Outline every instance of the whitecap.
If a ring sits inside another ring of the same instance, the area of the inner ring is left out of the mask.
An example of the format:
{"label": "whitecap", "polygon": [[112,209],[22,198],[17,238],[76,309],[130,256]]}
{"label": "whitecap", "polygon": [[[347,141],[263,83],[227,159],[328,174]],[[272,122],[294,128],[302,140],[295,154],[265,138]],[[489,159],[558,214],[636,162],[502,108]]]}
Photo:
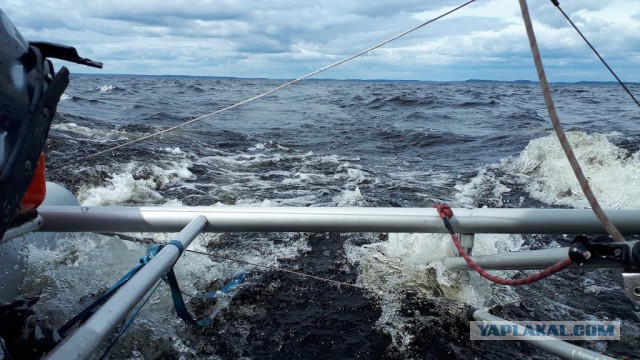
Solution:
{"label": "whitecap", "polygon": [[98,87],[97,90],[101,92],[108,92],[112,91],[117,88],[116,86],[112,85],[102,85]]}
{"label": "whitecap", "polygon": [[82,186],[78,192],[78,198],[81,204],[86,206],[107,205],[122,205],[127,203],[144,204],[162,204],[167,202],[161,194],[160,190],[181,184],[186,180],[196,180],[195,175],[188,169],[193,164],[186,159],[179,161],[173,161],[161,164],[149,164],[143,165],[135,161],[127,164],[122,171],[113,174],[106,184],[95,186]]}
{"label": "whitecap", "polygon": [[[640,152],[631,153],[611,143],[606,135],[573,131],[566,134],[594,193],[603,207],[612,208],[639,208],[638,200],[640,196]],[[589,205],[556,137],[554,134],[541,138],[532,140],[517,157],[505,159],[502,164],[503,171],[516,175],[532,197],[551,205],[569,206],[576,208],[587,208]]]}

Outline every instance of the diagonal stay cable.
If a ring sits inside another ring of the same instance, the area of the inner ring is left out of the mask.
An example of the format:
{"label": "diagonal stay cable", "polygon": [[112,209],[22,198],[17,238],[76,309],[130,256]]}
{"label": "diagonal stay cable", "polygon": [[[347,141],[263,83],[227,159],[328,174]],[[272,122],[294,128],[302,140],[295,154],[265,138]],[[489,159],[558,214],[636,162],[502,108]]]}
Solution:
{"label": "diagonal stay cable", "polygon": [[71,165],[133,144],[180,128],[226,111],[231,110],[256,100],[260,99],[315,75],[368,53],[419,29],[456,11],[457,11],[477,0],[469,0],[469,1],[438,16],[420,24],[358,53],[314,71],[298,78],[285,83],[263,93],[205,115],[200,116],[178,125],[161,130],[157,132],[140,137],[118,145],[78,158],[59,166],[49,169],[48,172],[53,172]]}
{"label": "diagonal stay cable", "polygon": [[[222,260],[231,261],[265,269],[288,273],[329,283],[340,286],[345,286],[354,288],[365,291],[380,291],[383,289],[378,289],[370,288],[351,283],[344,282],[297,271],[282,268],[274,266],[260,264],[240,259],[224,256],[212,254],[201,251],[190,249],[185,249],[185,252],[206,256]],[[123,234],[115,233],[98,233],[96,234],[107,236],[113,236],[123,241],[131,242],[145,245],[156,244],[164,244],[156,241],[152,238],[139,238]]]}
{"label": "diagonal stay cable", "polygon": [[529,12],[526,0],[519,0],[521,11],[538,77],[549,116],[552,124],[561,146],[580,185],[582,190],[590,205],[594,213],[608,233],[618,242],[625,241],[624,237],[613,223],[609,219],[596,198],[568,140],[560,122],[551,94],[551,91],[547,80]]}
{"label": "diagonal stay cable", "polygon": [[582,38],[600,60],[609,71],[628,94],[636,104],[640,107],[640,103],[632,93],[630,90],[618,76],[594,47],[578,28],[561,7],[558,0],[550,0],[559,10],[565,18],[572,26]]}
{"label": "diagonal stay cable", "polygon": [[201,252],[194,250],[186,250],[193,253],[209,256],[213,258],[230,261],[236,262],[244,264],[274,271],[287,273],[316,280],[323,282],[329,283],[340,286],[344,286],[358,289],[364,291],[373,291],[375,290],[380,291],[380,289],[374,289],[366,287],[351,283],[344,282],[306,273],[282,268],[278,267],[260,264],[240,259],[234,258],[218,255]]}

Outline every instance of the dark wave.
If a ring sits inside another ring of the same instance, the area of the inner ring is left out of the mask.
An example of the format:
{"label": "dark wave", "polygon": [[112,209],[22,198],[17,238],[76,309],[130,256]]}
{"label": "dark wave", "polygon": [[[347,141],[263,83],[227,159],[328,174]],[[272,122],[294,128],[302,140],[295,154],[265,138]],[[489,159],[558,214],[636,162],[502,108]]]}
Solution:
{"label": "dark wave", "polygon": [[127,124],[119,126],[118,129],[120,131],[130,133],[134,133],[140,134],[151,133],[156,131],[155,127],[150,125],[138,123],[130,123],[132,124]]}
{"label": "dark wave", "polygon": [[406,107],[429,106],[435,104],[435,99],[431,98],[415,98],[404,96],[399,95],[387,98],[378,97],[372,100],[368,103],[368,107],[373,109],[377,109],[390,106],[393,107]]}
{"label": "dark wave", "polygon": [[457,106],[465,108],[474,107],[481,107],[494,106],[499,105],[498,101],[494,100],[491,100],[486,102],[478,101],[467,101],[462,103]]}
{"label": "dark wave", "polygon": [[84,103],[97,104],[101,103],[105,103],[106,102],[96,99],[87,98],[75,95],[73,95],[72,94],[71,99],[73,102]]}
{"label": "dark wave", "polygon": [[190,119],[189,117],[180,116],[174,113],[170,113],[162,111],[146,116],[141,120],[146,121],[158,121],[163,124],[173,123],[178,122],[182,122],[186,121]]}
{"label": "dark wave", "polygon": [[385,128],[375,133],[377,137],[386,141],[391,148],[398,149],[403,148],[410,149],[431,147],[436,145],[460,142],[468,140],[468,137],[452,133],[445,133],[430,129],[411,129]]}
{"label": "dark wave", "polygon": [[207,91],[203,88],[197,85],[189,85],[185,88],[189,91],[191,91],[197,93],[203,93]]}
{"label": "dark wave", "polygon": [[506,117],[511,121],[518,124],[524,124],[524,125],[546,123],[546,119],[539,115],[536,110],[528,109],[530,110],[523,110],[511,113]]}

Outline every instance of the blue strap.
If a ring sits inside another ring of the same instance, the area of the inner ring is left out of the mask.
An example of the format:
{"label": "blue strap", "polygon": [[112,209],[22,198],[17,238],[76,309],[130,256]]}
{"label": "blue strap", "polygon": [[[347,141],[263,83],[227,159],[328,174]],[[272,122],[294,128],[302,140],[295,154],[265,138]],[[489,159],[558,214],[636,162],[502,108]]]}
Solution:
{"label": "blue strap", "polygon": [[172,267],[167,274],[166,278],[170,288],[175,309],[178,316],[184,321],[188,324],[203,327],[211,325],[214,321],[212,319],[205,317],[200,319],[196,319],[192,318],[184,302],[178,283]]}
{"label": "blue strap", "polygon": [[81,312],[58,329],[58,333],[62,336],[77,324],[85,321],[93,314],[95,309],[103,304],[121,287],[139,271],[144,265],[141,258],[141,263],[137,265],[126,274],[119,280],[99,298],[83,310]]}
{"label": "blue strap", "polygon": [[194,298],[205,299],[213,299],[220,295],[226,294],[232,290],[237,285],[244,282],[246,277],[246,273],[240,273],[235,276],[233,280],[226,284],[222,289],[213,291],[209,293],[201,294],[192,294],[181,292],[183,295]]}
{"label": "blue strap", "polygon": [[154,245],[149,248],[146,253],[144,257],[140,259],[141,264],[145,264],[151,260],[163,247],[163,245],[157,244],[159,245]]}
{"label": "blue strap", "polygon": [[[132,269],[119,280],[99,298],[58,329],[58,333],[63,336],[72,328],[77,324],[85,322],[95,311],[98,307],[102,305],[119,289],[129,280],[162,249],[163,245],[154,245],[148,249],[144,257],[140,259],[140,263]],[[164,279],[169,285],[171,290],[174,306],[179,317],[184,321],[189,324],[201,327],[211,325],[214,321],[209,318],[196,319],[192,318],[187,309],[172,266]],[[219,295],[228,293],[236,286],[245,281],[246,273],[239,273],[233,280],[228,283],[221,289],[210,293],[194,295],[184,293],[184,295],[196,298],[209,299],[214,299]],[[184,249],[182,243],[176,240],[172,240],[165,245],[175,245],[179,251],[179,256],[183,255]],[[139,308],[136,313],[139,312]]]}
{"label": "blue strap", "polygon": [[184,251],[184,247],[182,243],[180,241],[176,240],[172,240],[168,242],[167,245],[173,245],[177,247],[179,251],[179,257],[182,256],[182,255]]}
{"label": "blue strap", "polygon": [[148,262],[159,252],[163,245],[154,245],[148,249],[144,257],[140,259],[140,263],[133,268],[119,280],[99,298],[58,329],[58,333],[63,336],[72,328],[77,324],[85,322],[95,311],[98,307],[103,305],[113,294],[129,280]]}
{"label": "blue strap", "polygon": [[234,287],[241,283],[245,281],[246,274],[245,273],[241,273],[237,275],[236,276],[236,277],[222,288],[219,292],[221,293],[219,294],[226,294],[231,291]]}
{"label": "blue strap", "polygon": [[[187,309],[182,296],[184,293],[180,289],[173,268],[167,273],[166,278],[171,290],[173,300],[177,315],[184,321],[189,324],[201,327],[208,326],[213,324],[213,320],[207,317],[204,317],[200,319],[194,319],[192,317]],[[231,291],[237,285],[245,281],[246,273],[240,273],[220,290],[206,294],[200,295],[196,295],[184,294],[186,295],[191,297],[207,299],[212,299],[221,294],[225,294]]]}

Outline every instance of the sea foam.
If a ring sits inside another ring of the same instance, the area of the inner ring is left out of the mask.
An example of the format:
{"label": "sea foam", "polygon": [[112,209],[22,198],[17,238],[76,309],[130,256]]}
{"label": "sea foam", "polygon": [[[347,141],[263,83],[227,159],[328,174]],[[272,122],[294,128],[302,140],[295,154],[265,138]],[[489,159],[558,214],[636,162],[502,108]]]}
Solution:
{"label": "sea foam", "polygon": [[[566,134],[594,193],[603,207],[614,208],[639,208],[638,200],[640,196],[640,153],[631,153],[611,143],[606,135],[573,131]],[[587,202],[555,135],[553,134],[542,138],[532,140],[518,156],[505,159],[502,163],[502,170],[517,176],[531,197],[548,204],[581,208],[590,207]]]}

